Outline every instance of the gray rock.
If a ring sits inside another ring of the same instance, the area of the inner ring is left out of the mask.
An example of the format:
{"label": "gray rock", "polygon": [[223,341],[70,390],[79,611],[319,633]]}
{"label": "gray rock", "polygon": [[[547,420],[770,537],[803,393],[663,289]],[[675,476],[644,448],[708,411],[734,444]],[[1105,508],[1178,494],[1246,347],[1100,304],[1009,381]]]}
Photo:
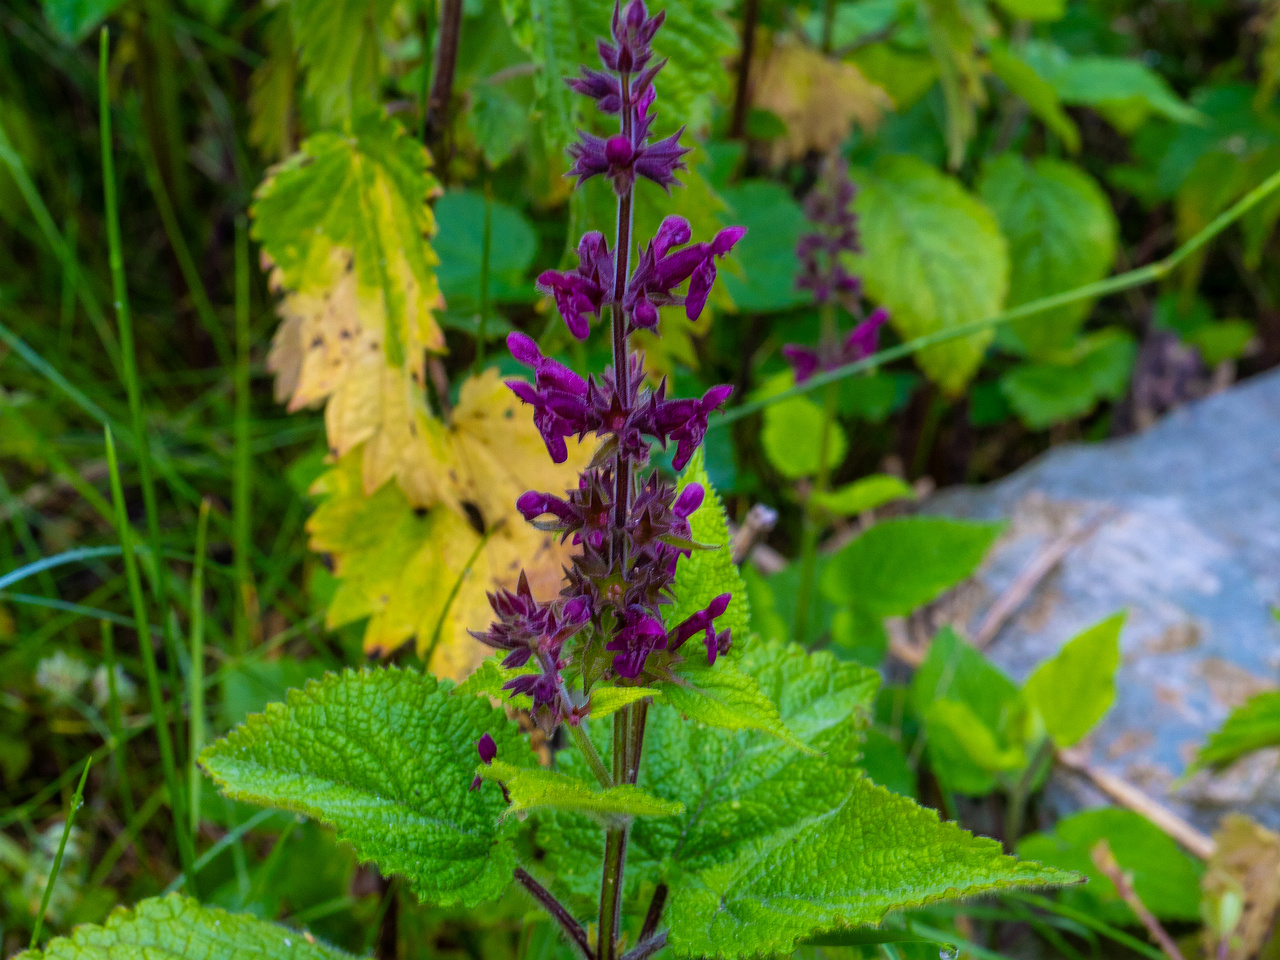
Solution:
{"label": "gray rock", "polygon": [[[1093,763],[1127,779],[1204,830],[1212,830],[1224,811],[1239,810],[1270,826],[1280,828],[1280,751],[1265,751],[1216,776],[1201,773],[1181,787],[1175,784],[1195,750],[1236,704],[1280,680],[1280,627],[1271,611],[1280,604],[1280,372],[1273,372],[1175,411],[1142,434],[1099,444],[1061,446],[1000,482],[984,488],[956,488],[939,493],[928,502],[927,512],[978,518],[1009,518],[1010,526],[971,585],[958,591],[947,614],[972,636],[987,609],[1046,545],[1104,510],[1106,519],[1058,565],[995,636],[986,653],[1019,681],[1080,630],[1121,609],[1128,609],[1116,705],[1084,745]],[[1089,800],[1059,781],[1049,801],[1067,810]]]}

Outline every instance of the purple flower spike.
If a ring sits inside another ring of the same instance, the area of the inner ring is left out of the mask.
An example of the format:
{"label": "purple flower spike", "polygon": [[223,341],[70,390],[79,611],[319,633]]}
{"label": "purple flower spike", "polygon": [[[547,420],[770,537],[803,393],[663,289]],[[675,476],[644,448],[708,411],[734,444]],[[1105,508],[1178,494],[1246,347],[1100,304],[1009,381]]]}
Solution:
{"label": "purple flower spike", "polygon": [[686,485],[679,495],[673,507],[673,513],[682,518],[687,518],[698,509],[704,500],[705,492],[701,484],[694,482]]}
{"label": "purple flower spike", "polygon": [[889,318],[888,310],[882,307],[876,309],[870,316],[855,327],[846,338],[844,352],[849,362],[864,359],[876,352],[880,328]]}
{"label": "purple flower spike", "polygon": [[732,596],[728,593],[717,596],[705,609],[694,614],[678,625],[668,636],[668,648],[675,651],[690,638],[699,632],[703,632],[709,663],[714,665],[717,654],[726,652],[731,642],[730,630],[718,635],[714,628],[714,620],[725,613]]}
{"label": "purple flower spike", "polygon": [[816,350],[793,344],[787,344],[782,347],[782,353],[794,371],[794,378],[797,384],[806,382],[817,370],[820,364],[820,359]]}
{"label": "purple flower spike", "polygon": [[613,661],[613,669],[621,677],[633,679],[639,676],[649,655],[656,650],[665,649],[668,643],[665,629],[661,621],[646,611],[643,607],[637,605],[629,608],[624,615],[622,627],[604,649],[617,653]]}
{"label": "purple flower spike", "polygon": [[[476,743],[477,751],[482,762],[486,765],[491,765],[497,754],[497,745],[490,734],[486,733]],[[472,782],[470,788],[473,792],[481,786],[482,779],[478,774]]]}
{"label": "purple flower spike", "polygon": [[583,236],[578,247],[579,267],[566,272],[547,270],[538,277],[538,290],[553,296],[558,310],[573,335],[581,341],[590,336],[589,317],[600,313],[602,306],[613,292],[614,278],[614,262],[602,233],[592,231]]}

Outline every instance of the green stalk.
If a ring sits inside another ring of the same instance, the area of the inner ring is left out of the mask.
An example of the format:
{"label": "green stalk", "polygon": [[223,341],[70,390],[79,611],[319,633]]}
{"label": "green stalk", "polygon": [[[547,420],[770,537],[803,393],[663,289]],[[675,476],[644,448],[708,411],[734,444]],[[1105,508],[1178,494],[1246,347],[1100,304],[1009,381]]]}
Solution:
{"label": "green stalk", "polygon": [[[823,390],[823,417],[820,436],[818,473],[803,505],[803,516],[800,577],[796,595],[796,614],[794,628],[794,641],[800,644],[808,646],[817,545],[820,532],[820,510],[815,502],[828,489],[830,474],[829,459],[838,398],[838,388],[832,383]],[[821,342],[824,348],[830,348],[837,336],[834,305],[827,303],[821,307]]]}
{"label": "green stalk", "polygon": [[480,266],[480,294],[477,324],[474,371],[478,375],[483,368],[486,344],[486,327],[489,310],[491,254],[492,242],[492,183],[486,178],[482,238],[482,254]]}
{"label": "green stalk", "polygon": [[425,0],[423,16],[422,41],[422,70],[419,91],[418,141],[425,144],[429,92],[432,73],[434,33],[435,29],[434,4],[431,0]]}
{"label": "green stalk", "polygon": [[75,301],[78,283],[77,275],[78,267],[74,253],[78,243],[78,219],[73,215],[68,215],[64,235],[67,249],[71,255],[62,259],[62,283],[58,345],[60,352],[67,350],[73,330],[75,307]]}
{"label": "green stalk", "polygon": [[111,750],[126,823],[132,820],[135,814],[131,784],[127,771],[122,715],[117,686],[113,628],[110,622],[103,620],[99,622],[104,664],[107,671],[108,695],[108,721],[112,739]]}
{"label": "green stalk", "polygon": [[[169,796],[179,854],[188,877],[193,876],[194,850],[185,819],[181,815],[183,806],[165,704],[146,614],[145,602],[125,502],[113,438],[109,427],[104,430],[112,496],[115,504],[117,531],[121,544],[139,649],[147,679],[148,693],[160,751],[163,774]],[[196,895],[192,885],[192,896]]]}
{"label": "green stalk", "polygon": [[28,949],[34,950],[38,943],[45,915],[47,911],[53,888],[63,860],[65,849],[72,827],[75,815],[82,802],[84,788],[92,761],[87,759],[77,787],[72,798],[62,834],[50,874],[48,878],[35,921]]}
{"label": "green stalk", "polygon": [[[111,122],[107,69],[109,53],[109,35],[105,25],[100,32],[99,99],[102,167],[110,265],[124,377],[136,449],[155,579],[155,593],[172,679],[177,680],[178,649],[169,609],[168,569],[164,562],[151,455],[142,404],[131,315],[124,269],[112,145]],[[181,728],[181,706],[175,701],[175,727]],[[180,803],[182,794],[173,790],[174,803]]]}
{"label": "green stalk", "polygon": [[764,399],[744,403],[729,410],[711,422],[709,429],[721,427],[758,412],[769,405],[816,390],[854,375],[910,355],[924,348],[985,331],[1010,322],[1064,306],[1098,298],[1164,279],[1179,265],[1280,188],[1279,169],[1167,257],[1149,265],[1067,291],[1044,297],[990,316],[913,339],[829,371],[819,373],[803,383]]}
{"label": "green stalk", "polygon": [[199,830],[201,788],[203,779],[197,761],[204,745],[205,725],[204,672],[204,573],[210,503],[206,498],[201,504],[198,520],[194,563],[191,583],[190,622],[190,656],[191,664],[188,677],[190,719],[188,760],[190,832],[193,838]]}
{"label": "green stalk", "polygon": [[251,497],[252,461],[250,440],[251,414],[250,354],[251,342],[249,288],[249,251],[247,225],[242,215],[236,221],[235,283],[236,346],[233,472],[233,560],[239,596],[235,605],[234,648],[236,654],[243,654],[248,647],[249,631],[249,599],[253,589],[251,564]]}

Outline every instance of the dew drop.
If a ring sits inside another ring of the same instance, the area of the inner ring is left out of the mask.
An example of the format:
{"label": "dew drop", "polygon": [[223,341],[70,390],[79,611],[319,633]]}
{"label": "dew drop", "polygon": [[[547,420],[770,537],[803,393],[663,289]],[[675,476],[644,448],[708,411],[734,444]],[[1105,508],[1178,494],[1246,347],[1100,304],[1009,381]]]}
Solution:
{"label": "dew drop", "polygon": [[958,948],[953,945],[946,945],[939,949],[939,960],[957,960],[959,953]]}

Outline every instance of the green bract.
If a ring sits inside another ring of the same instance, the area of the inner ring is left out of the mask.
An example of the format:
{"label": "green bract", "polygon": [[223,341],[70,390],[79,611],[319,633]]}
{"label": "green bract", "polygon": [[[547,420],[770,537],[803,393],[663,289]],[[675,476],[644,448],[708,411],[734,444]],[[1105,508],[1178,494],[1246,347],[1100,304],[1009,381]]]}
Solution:
{"label": "green bract", "polygon": [[469,790],[477,760],[475,742],[489,732],[507,764],[534,766],[535,758],[502,713],[478,699],[450,693],[450,685],[414,671],[391,668],[331,675],[291,692],[284,704],[273,704],[203,752],[200,763],[225,791],[234,798],[294,811],[334,825],[340,838],[350,842],[363,860],[373,860],[386,873],[403,873],[419,896],[432,902],[474,904],[497,897],[508,885],[516,861],[510,843],[514,826],[499,822],[506,807],[499,790]]}

